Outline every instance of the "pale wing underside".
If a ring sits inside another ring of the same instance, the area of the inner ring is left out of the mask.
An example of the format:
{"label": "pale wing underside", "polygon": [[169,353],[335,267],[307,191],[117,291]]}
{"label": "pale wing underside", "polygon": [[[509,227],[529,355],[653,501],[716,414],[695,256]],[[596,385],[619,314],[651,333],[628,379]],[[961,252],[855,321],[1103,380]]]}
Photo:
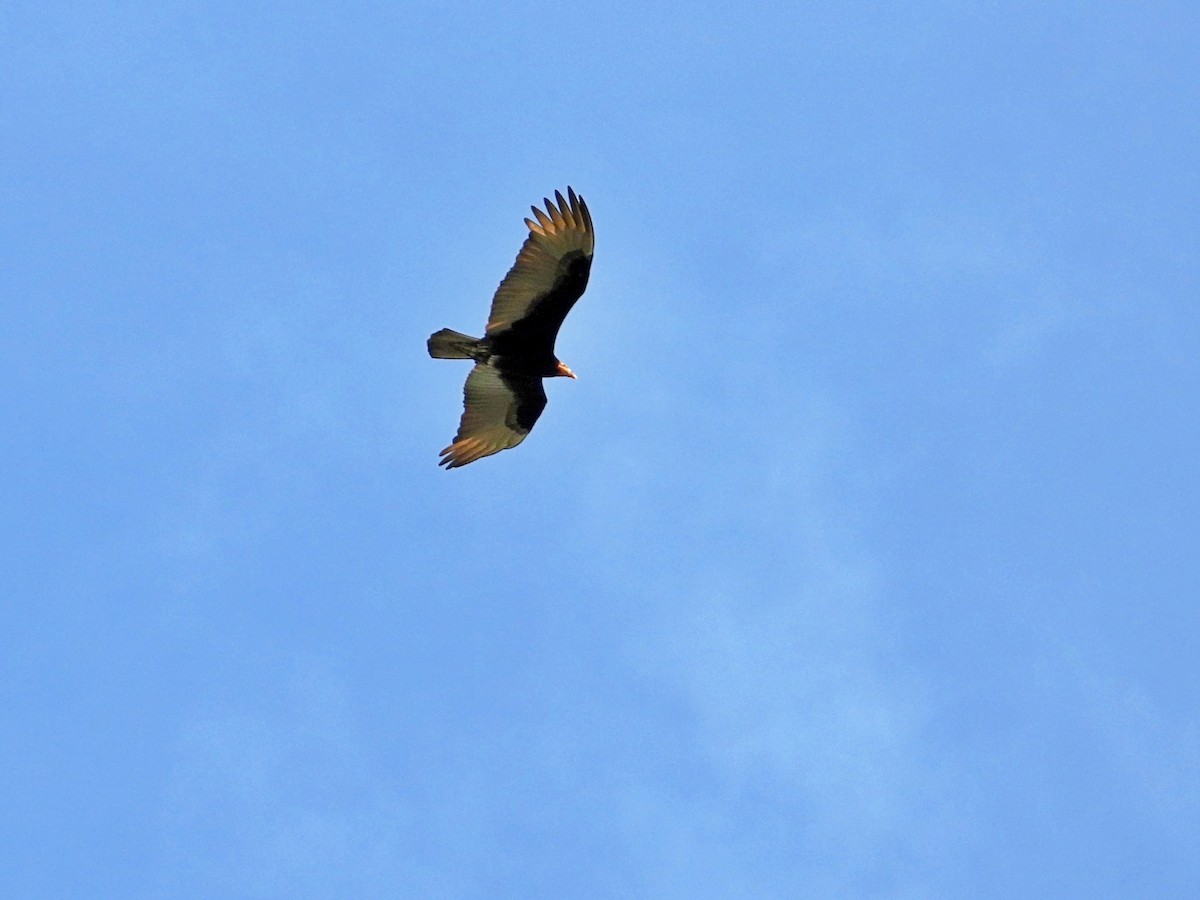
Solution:
{"label": "pale wing underside", "polygon": [[546,404],[546,397],[539,378],[505,378],[492,366],[481,363],[476,365],[467,378],[464,390],[464,412],[454,442],[439,453],[442,457],[439,464],[451,468],[459,467],[517,445],[522,442]]}
{"label": "pale wing underside", "polygon": [[524,219],[530,232],[513,265],[494,295],[486,331],[490,334],[506,329],[525,316],[536,301],[554,289],[566,272],[565,258],[574,252],[581,252],[590,260],[594,251],[594,235],[591,217],[585,202],[569,187],[567,199],[559,192],[555,192],[557,203],[545,198],[546,211],[531,207],[536,220]]}

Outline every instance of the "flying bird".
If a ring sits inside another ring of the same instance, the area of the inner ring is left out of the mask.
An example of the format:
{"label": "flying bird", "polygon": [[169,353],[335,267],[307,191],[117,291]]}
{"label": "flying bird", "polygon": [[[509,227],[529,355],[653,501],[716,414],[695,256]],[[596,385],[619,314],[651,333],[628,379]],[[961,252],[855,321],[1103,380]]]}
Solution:
{"label": "flying bird", "polygon": [[564,318],[583,293],[588,281],[594,250],[593,223],[586,203],[569,186],[566,198],[556,190],[555,202],[544,198],[545,210],[531,206],[534,218],[524,220],[530,231],[513,265],[495,292],[484,337],[477,338],[445,328],[429,336],[428,349],[431,358],[475,360],[475,365],[465,382],[463,415],[453,443],[441,451],[439,464],[454,469],[522,443],[548,403],[542,379],[560,376],[575,379],[575,374],[555,356],[554,345]]}

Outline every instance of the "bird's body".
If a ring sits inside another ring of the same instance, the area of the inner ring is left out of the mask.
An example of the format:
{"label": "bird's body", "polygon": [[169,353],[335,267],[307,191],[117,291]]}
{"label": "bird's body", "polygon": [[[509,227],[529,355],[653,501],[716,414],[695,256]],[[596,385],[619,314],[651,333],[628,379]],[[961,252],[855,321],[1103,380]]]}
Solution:
{"label": "bird's body", "polygon": [[496,290],[484,338],[476,338],[445,328],[429,337],[428,348],[431,357],[472,359],[476,362],[464,388],[464,412],[454,442],[442,451],[440,464],[452,469],[519,444],[530,431],[547,403],[541,379],[560,376],[576,377],[555,355],[554,346],[562,321],[586,288],[595,245],[591,217],[585,202],[569,187],[567,197],[556,191],[557,205],[546,198],[545,211],[533,206],[535,220],[525,219],[530,232],[511,270]]}

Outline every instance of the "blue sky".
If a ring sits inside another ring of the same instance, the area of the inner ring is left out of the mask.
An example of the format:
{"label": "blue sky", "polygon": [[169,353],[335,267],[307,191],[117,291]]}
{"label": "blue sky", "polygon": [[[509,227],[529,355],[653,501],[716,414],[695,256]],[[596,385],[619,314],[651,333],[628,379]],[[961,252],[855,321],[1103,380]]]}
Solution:
{"label": "blue sky", "polygon": [[[0,360],[2,417],[0,879],[9,897],[872,897],[1189,897],[1200,876],[1199,481],[1200,315],[1200,88],[1194,74],[1200,15],[1187,3],[632,4],[8,3],[0,7]],[[423,342],[438,327],[481,332],[491,294],[519,248],[527,206],[570,183],[589,200],[598,233],[592,282],[557,345],[581,380],[549,383],[550,407],[522,447],[447,474],[435,462],[457,427],[466,364],[428,360]]]}

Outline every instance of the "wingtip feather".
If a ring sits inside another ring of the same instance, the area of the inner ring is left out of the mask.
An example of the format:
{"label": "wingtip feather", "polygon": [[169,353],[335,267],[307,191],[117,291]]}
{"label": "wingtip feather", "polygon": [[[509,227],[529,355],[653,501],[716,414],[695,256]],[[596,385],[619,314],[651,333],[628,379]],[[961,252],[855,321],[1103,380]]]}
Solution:
{"label": "wingtip feather", "polygon": [[[554,224],[560,228],[566,228],[567,224],[560,209],[551,201],[547,198],[544,198],[547,210]],[[556,197],[561,201],[561,194],[556,190]]]}

